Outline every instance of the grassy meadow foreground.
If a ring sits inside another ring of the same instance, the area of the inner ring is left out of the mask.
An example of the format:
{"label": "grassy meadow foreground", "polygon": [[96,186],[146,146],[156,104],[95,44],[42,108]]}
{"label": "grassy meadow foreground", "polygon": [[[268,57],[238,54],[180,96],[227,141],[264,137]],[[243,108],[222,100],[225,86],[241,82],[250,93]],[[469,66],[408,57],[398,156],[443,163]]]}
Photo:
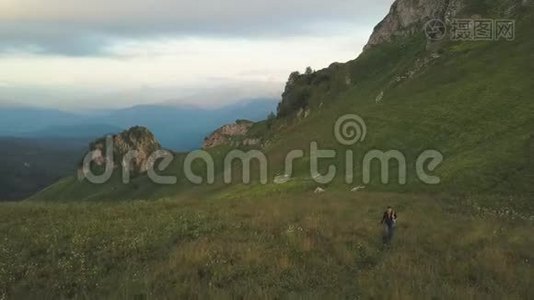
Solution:
{"label": "grassy meadow foreground", "polygon": [[[253,187],[236,186],[200,200],[191,197],[162,199],[157,201],[62,203],[32,202],[0,204],[0,298],[90,298],[109,297],[174,298],[178,297],[195,298],[221,297],[270,298],[278,296],[311,297],[332,296],[352,298],[454,298],[526,299],[534,295],[532,262],[534,243],[532,217],[510,209],[496,211],[478,208],[477,201],[444,196],[379,193],[353,193],[332,189],[323,194],[315,194],[311,191],[282,190],[275,186]],[[381,240],[380,216],[387,204],[395,206],[399,216],[397,232],[391,247],[384,247]]]}

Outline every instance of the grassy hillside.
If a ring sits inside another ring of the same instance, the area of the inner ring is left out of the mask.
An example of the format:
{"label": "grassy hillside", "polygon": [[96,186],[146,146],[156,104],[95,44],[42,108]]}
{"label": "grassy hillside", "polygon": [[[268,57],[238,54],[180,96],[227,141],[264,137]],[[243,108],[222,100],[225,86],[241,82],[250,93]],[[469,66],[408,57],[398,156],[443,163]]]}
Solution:
{"label": "grassy hillside", "polygon": [[[0,229],[3,239],[0,250],[0,294],[12,298],[104,297],[119,298],[230,298],[319,297],[324,296],[348,298],[459,298],[526,299],[533,295],[532,282],[534,275],[532,248],[534,243],[532,222],[513,212],[474,209],[452,197],[404,194],[331,192],[319,195],[294,189],[282,190],[277,186],[248,188],[243,185],[199,199],[190,197],[156,200],[112,203],[96,202],[61,204],[39,203],[3,204],[0,210]],[[392,247],[383,247],[379,221],[385,205],[395,205],[399,215],[397,234]]]}
{"label": "grassy hillside", "polygon": [[[440,55],[412,78],[396,82],[394,78],[414,69],[416,58],[429,57],[431,52],[424,49],[424,42],[415,38],[411,41],[399,41],[393,45],[365,53],[357,60],[347,63],[344,67],[353,84],[337,96],[329,96],[332,92],[326,87],[308,84],[311,95],[308,105],[312,111],[309,117],[295,124],[287,125],[286,118],[281,119],[283,133],[276,136],[269,153],[280,162],[289,150],[305,148],[313,140],[318,141],[322,148],[344,150],[336,141],[332,133],[335,120],[346,113],[359,114],[367,123],[368,135],[366,140],[352,148],[360,158],[369,149],[400,150],[412,161],[407,164],[413,166],[414,158],[425,149],[435,149],[444,154],[444,161],[435,172],[442,180],[439,186],[426,186],[413,177],[409,178],[407,186],[381,185],[375,182],[374,186],[378,189],[421,191],[428,190],[486,193],[533,193],[534,184],[533,146],[534,136],[534,83],[532,78],[534,45],[533,35],[534,21],[530,12],[518,21],[516,41],[446,43],[436,52]],[[299,170],[303,174],[309,171],[305,160]],[[374,100],[383,92],[383,98],[379,104]],[[337,166],[344,166],[339,160]]]}

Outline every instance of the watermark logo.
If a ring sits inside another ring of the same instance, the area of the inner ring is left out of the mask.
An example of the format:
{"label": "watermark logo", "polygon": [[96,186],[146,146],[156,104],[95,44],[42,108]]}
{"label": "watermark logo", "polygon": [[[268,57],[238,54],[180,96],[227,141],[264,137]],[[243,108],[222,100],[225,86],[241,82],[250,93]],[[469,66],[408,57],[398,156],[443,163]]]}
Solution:
{"label": "watermark logo", "polygon": [[443,40],[448,34],[451,41],[497,41],[502,40],[511,41],[515,40],[516,27],[515,20],[505,19],[453,19],[450,23],[449,29],[445,22],[439,19],[433,19],[424,24],[424,32],[427,38],[432,41]]}
{"label": "watermark logo", "polygon": [[359,142],[363,142],[367,134],[367,127],[364,120],[360,116],[353,114],[347,114],[337,119],[337,120],[334,126],[334,134],[338,142],[343,145],[349,146]]}
{"label": "watermark logo", "polygon": [[[433,185],[440,183],[440,178],[431,174],[442,162],[444,157],[441,152],[431,149],[423,151],[416,157],[406,157],[402,151],[395,149],[382,150],[372,149],[366,152],[358,151],[359,157],[355,153],[357,144],[365,142],[368,132],[367,125],[361,116],[354,114],[347,114],[338,118],[333,127],[333,135],[339,144],[346,147],[345,149],[321,149],[317,141],[311,141],[308,148],[309,174],[298,174],[319,184],[327,184],[331,182],[337,177],[339,169],[344,169],[344,183],[351,184],[355,183],[354,175],[357,170],[361,175],[361,184],[368,184],[373,182],[373,175],[379,173],[381,184],[390,184],[393,177],[397,179],[397,183],[402,185],[407,183],[408,169],[415,169],[417,178],[422,183]],[[241,182],[247,184],[251,182],[253,169],[257,173],[260,184],[284,184],[294,178],[293,170],[296,161],[305,157],[305,151],[300,149],[291,150],[286,154],[283,175],[279,175],[270,180],[268,176],[269,164],[267,156],[260,150],[243,151],[235,149],[228,152],[224,158],[222,167],[223,183],[227,184],[236,183],[235,175],[241,174]],[[104,183],[110,179],[114,168],[113,161],[113,138],[107,137],[104,156],[101,149],[93,150],[85,156],[80,179],[85,179],[92,183],[99,184]],[[214,159],[209,152],[202,150],[191,151],[183,160],[183,177],[193,184],[211,184],[215,183],[216,168]],[[174,159],[171,152],[163,150],[157,150],[150,155],[146,161],[145,168],[148,177],[155,183],[165,185],[177,184],[178,180],[177,176],[159,174],[168,168]],[[140,154],[135,150],[131,150],[122,157],[122,181],[127,185],[130,181],[130,172],[133,162],[138,162],[137,158]],[[105,164],[104,172],[98,176],[92,173],[91,162],[95,162],[101,166]],[[340,164],[330,164],[325,167],[326,160],[335,160],[339,162],[341,158],[344,163]],[[193,168],[194,163],[198,161],[206,168],[202,170]],[[415,168],[408,168],[408,161],[415,161]],[[252,168],[252,162],[257,162],[258,168]],[[240,172],[236,172],[236,166],[241,167]],[[395,174],[390,174],[390,170],[395,170]],[[373,173],[373,168],[379,172]]]}
{"label": "watermark logo", "polygon": [[504,39],[510,41],[515,40],[515,20],[496,20],[495,23],[495,39],[497,40]]}
{"label": "watermark logo", "polygon": [[427,38],[427,39],[436,41],[444,39],[447,34],[447,28],[446,24],[442,20],[436,19],[432,19],[425,23],[424,28],[424,32]]}

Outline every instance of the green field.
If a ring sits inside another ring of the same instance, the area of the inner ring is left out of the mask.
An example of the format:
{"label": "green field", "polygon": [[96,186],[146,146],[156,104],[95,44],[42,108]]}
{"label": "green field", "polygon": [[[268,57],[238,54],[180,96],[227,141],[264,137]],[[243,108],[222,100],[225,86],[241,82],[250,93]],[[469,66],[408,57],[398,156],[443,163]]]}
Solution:
{"label": "green field", "polygon": [[[346,298],[385,298],[526,299],[532,296],[534,229],[532,218],[504,206],[497,210],[474,208],[475,199],[460,199],[446,196],[328,191],[322,195],[271,186],[260,188],[236,187],[204,199],[186,198],[172,198],[153,201],[59,204],[40,203],[2,204],[0,211],[0,231],[3,239],[0,249],[0,294],[12,298],[79,298],[117,297],[124,298],[183,298],[236,297],[255,298],[336,296]],[[395,206],[399,215],[398,228],[392,245],[386,248],[381,241],[380,215],[388,204]]]}

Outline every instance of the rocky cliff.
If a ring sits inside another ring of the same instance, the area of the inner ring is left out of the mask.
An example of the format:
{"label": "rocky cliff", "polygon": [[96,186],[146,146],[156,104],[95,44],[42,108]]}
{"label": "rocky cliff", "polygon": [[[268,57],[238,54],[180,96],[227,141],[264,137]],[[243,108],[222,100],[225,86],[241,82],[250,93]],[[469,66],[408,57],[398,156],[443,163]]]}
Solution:
{"label": "rocky cliff", "polygon": [[459,11],[464,7],[465,0],[397,0],[392,5],[389,12],[386,16],[375,28],[364,50],[366,50],[381,43],[390,41],[397,37],[407,36],[422,31],[424,25],[428,20],[437,19],[447,22],[454,18]]}
{"label": "rocky cliff", "polygon": [[403,37],[422,32],[427,21],[434,20],[439,20],[444,22],[448,27],[454,18],[471,18],[490,17],[509,18],[528,6],[534,6],[534,0],[495,0],[486,2],[471,0],[396,0],[391,7],[389,12],[386,16],[375,28],[367,44],[363,51],[385,42],[391,41],[397,37]]}
{"label": "rocky cliff", "polygon": [[250,121],[244,120],[239,120],[234,123],[225,125],[216,130],[206,138],[203,144],[203,149],[209,149],[221,145],[230,145],[234,146],[245,145],[254,145],[260,142],[253,139],[249,139],[245,137],[247,133],[254,123]]}
{"label": "rocky cliff", "polygon": [[[123,159],[126,154],[131,151],[136,151],[136,154],[131,161],[130,169],[136,173],[142,173],[146,171],[146,163],[149,156],[154,152],[161,149],[161,146],[153,134],[145,127],[136,126],[112,136],[113,146],[113,162],[115,167],[123,165]],[[100,166],[106,163],[106,137],[102,137],[92,142],[89,147],[89,151],[93,152],[92,157],[93,161],[96,165]]]}

